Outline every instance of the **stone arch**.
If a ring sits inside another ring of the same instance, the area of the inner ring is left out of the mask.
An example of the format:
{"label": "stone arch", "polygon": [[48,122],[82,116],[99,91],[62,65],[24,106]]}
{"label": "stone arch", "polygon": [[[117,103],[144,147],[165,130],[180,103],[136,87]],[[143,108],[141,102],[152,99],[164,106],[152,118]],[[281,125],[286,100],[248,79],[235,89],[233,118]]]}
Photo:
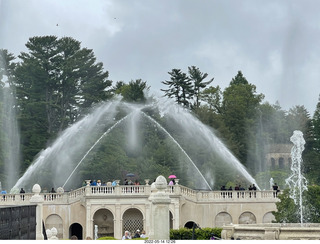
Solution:
{"label": "stone arch", "polygon": [[280,157],[278,160],[279,164],[279,168],[282,169],[285,167],[285,161],[283,157]]}
{"label": "stone arch", "polygon": [[96,224],[98,227],[98,238],[105,236],[114,236],[114,217],[113,213],[109,210],[105,208],[103,208],[96,211],[93,216],[93,232],[94,234],[94,229]]}
{"label": "stone arch", "polygon": [[143,225],[143,215],[141,211],[139,209],[135,208],[129,208],[123,213],[122,218],[122,232],[127,231],[127,230],[131,232],[132,235],[134,235],[137,229],[142,230],[144,230],[145,229]]}
{"label": "stone arch", "polygon": [[169,223],[170,229],[173,229],[173,215],[171,211],[169,209]]}
{"label": "stone arch", "polygon": [[273,223],[271,222],[275,220],[275,216],[271,213],[273,212],[267,212],[263,217],[262,223]]}
{"label": "stone arch", "polygon": [[54,226],[57,230],[57,236],[59,239],[63,239],[63,221],[61,217],[59,215],[55,214],[50,214],[45,220],[45,228],[48,229],[52,229]]}
{"label": "stone arch", "polygon": [[224,225],[233,223],[232,222],[232,217],[229,213],[225,212],[221,212],[217,214],[215,218],[215,226],[218,227],[222,227]]}
{"label": "stone arch", "polygon": [[192,229],[194,224],[197,224],[193,221],[188,221],[184,226],[185,228]]}
{"label": "stone arch", "polygon": [[256,224],[256,217],[253,213],[249,212],[246,212],[242,213],[239,217],[239,224]]}
{"label": "stone arch", "polygon": [[83,226],[82,228],[81,224],[78,223],[74,223],[70,225],[69,230],[69,240],[73,235],[77,236],[78,240],[82,240],[83,238]]}

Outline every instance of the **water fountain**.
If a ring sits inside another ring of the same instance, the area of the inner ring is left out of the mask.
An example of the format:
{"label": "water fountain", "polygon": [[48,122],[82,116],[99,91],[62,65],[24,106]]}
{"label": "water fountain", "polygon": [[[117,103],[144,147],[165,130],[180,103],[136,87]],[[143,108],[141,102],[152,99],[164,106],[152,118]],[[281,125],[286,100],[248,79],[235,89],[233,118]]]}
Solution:
{"label": "water fountain", "polygon": [[304,147],[305,141],[303,137],[303,133],[300,131],[296,130],[290,138],[290,141],[295,145],[292,147],[291,154],[292,162],[291,166],[291,170],[292,172],[290,176],[285,181],[288,186],[289,184],[290,190],[290,196],[294,201],[296,205],[298,205],[300,216],[300,220],[301,226],[303,223],[303,208],[302,195],[303,191],[308,190],[307,186],[307,182],[306,178],[302,175],[301,171],[302,161],[303,163],[302,157],[302,153],[304,149]]}
{"label": "water fountain", "polygon": [[10,85],[9,86],[8,78],[5,74],[2,81],[6,84],[1,90],[0,93],[0,101],[3,105],[1,110],[0,119],[2,121],[1,128],[1,133],[2,137],[1,144],[2,155],[4,160],[4,172],[5,180],[3,183],[3,188],[8,190],[14,185],[18,178],[19,167],[20,159],[20,137],[16,118],[15,107],[14,91]]}
{"label": "water fountain", "polygon": [[271,177],[269,182],[270,188],[268,189],[271,189],[272,191],[274,183],[274,179]]}
{"label": "water fountain", "polygon": [[[77,187],[72,185],[73,179],[79,178],[75,176],[81,167],[86,166],[86,161],[90,154],[97,150],[101,144],[113,137],[117,130],[127,130],[124,134],[129,135],[126,139],[127,143],[127,147],[131,150],[136,150],[137,145],[142,147],[141,133],[137,133],[145,127],[153,125],[158,134],[162,132],[162,137],[166,138],[166,142],[172,144],[171,148],[181,155],[179,163],[190,179],[194,181],[199,188],[211,190],[214,184],[215,173],[219,174],[218,170],[225,172],[240,174],[248,183],[258,185],[252,177],[241,164],[215,135],[211,129],[203,124],[186,110],[180,107],[169,100],[157,99],[153,103],[143,106],[139,106],[127,103],[123,103],[118,100],[102,104],[95,109],[87,116],[64,131],[50,147],[40,153],[34,162],[16,184],[15,188],[25,187],[39,181],[44,180],[52,186]],[[223,165],[229,165],[229,170],[219,169],[216,162],[224,161]],[[199,153],[199,148],[203,150],[201,158],[197,158],[196,153]]]}

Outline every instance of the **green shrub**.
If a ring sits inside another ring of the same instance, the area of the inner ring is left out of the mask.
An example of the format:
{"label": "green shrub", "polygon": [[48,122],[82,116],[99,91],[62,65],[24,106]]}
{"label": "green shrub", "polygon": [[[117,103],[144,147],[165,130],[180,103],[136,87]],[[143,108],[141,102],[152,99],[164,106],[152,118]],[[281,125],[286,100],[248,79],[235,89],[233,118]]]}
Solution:
{"label": "green shrub", "polygon": [[103,236],[105,237],[101,237],[96,240],[118,240],[116,238],[109,236]]}
{"label": "green shrub", "polygon": [[[211,236],[212,238],[212,234],[217,237],[220,238],[221,238],[221,234],[222,228],[213,228],[206,227],[206,228],[196,229],[195,228],[194,239],[199,240],[210,240]],[[170,232],[170,239],[173,240],[191,240],[192,238],[192,234],[193,230],[191,229],[185,228],[181,228],[179,229],[171,229]]]}
{"label": "green shrub", "polygon": [[[101,237],[96,240],[119,240],[115,238],[110,236],[104,236],[106,237]],[[144,238],[139,238],[127,239],[130,240],[148,240],[148,237]]]}

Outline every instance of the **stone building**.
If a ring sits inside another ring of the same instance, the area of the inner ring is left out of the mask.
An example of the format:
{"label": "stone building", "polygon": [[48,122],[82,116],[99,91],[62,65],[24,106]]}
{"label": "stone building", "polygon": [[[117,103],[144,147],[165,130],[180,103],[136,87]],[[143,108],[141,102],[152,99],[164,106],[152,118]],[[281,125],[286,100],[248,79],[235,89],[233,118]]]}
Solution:
{"label": "stone building", "polygon": [[[89,237],[94,238],[96,233],[98,237],[105,236],[113,236],[120,240],[125,230],[134,233],[137,229],[146,231],[147,235],[154,235],[152,227],[156,220],[156,208],[154,204],[158,204],[152,196],[153,188],[148,183],[144,185],[130,186],[126,185],[108,186],[85,186],[70,192],[50,193],[40,193],[40,189],[36,188],[37,192],[23,194],[22,198],[20,194],[6,194],[6,198],[1,198],[0,206],[16,206],[37,204],[37,223],[43,221],[45,229],[57,228],[58,239],[68,239],[75,234],[80,240]],[[192,227],[194,222],[201,227],[219,227],[229,224],[254,224],[271,223],[274,218],[272,211],[276,211],[276,202],[280,200],[274,196],[273,191],[198,191],[177,184],[173,186],[167,186],[165,192],[168,196],[168,228],[178,229],[182,227]],[[37,229],[37,238],[41,239],[41,231]],[[37,228],[42,228],[40,223]]]}
{"label": "stone building", "polygon": [[267,151],[265,160],[266,164],[266,168],[267,170],[286,169],[290,169],[291,165],[291,149],[293,145],[291,144],[270,144]]}

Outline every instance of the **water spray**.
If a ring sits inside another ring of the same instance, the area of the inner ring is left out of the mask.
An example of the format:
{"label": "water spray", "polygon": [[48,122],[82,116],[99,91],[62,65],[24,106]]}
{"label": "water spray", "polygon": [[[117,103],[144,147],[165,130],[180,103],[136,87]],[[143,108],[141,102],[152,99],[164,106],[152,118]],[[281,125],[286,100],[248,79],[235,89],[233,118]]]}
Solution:
{"label": "water spray", "polygon": [[302,175],[301,171],[302,157],[302,153],[304,149],[304,147],[305,141],[303,137],[303,133],[300,131],[296,130],[290,138],[290,140],[294,145],[291,150],[291,155],[292,161],[291,168],[292,174],[285,181],[288,186],[289,184],[290,190],[290,198],[292,198],[293,199],[295,204],[299,206],[300,220],[301,226],[303,223],[303,212],[302,195],[303,191],[308,190],[307,186],[307,182],[306,178]]}

